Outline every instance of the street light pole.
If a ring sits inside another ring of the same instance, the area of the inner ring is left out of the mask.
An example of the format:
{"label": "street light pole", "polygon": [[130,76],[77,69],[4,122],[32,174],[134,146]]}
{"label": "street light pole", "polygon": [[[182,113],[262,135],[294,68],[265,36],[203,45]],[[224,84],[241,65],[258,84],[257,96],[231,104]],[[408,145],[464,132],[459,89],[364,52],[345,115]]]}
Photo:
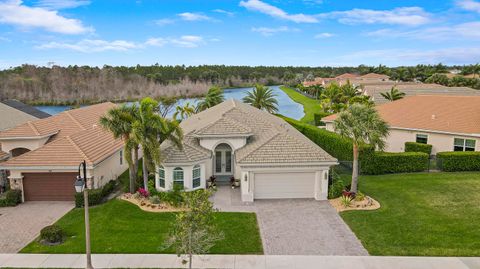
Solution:
{"label": "street light pole", "polygon": [[[89,211],[88,192],[86,166],[86,160],[79,164],[78,172],[79,176],[78,174],[77,180],[75,183],[75,188],[77,192],[83,192],[84,201],[85,219],[85,230],[86,250],[86,269],[93,269],[91,257],[90,231],[89,218]],[[82,179],[81,172],[81,168],[83,168],[83,177]]]}

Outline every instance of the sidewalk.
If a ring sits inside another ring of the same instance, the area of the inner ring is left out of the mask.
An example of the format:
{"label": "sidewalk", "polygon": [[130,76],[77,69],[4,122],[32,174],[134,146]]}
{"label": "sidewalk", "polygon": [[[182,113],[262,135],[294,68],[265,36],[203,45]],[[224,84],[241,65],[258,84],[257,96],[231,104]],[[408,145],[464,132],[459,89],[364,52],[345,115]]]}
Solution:
{"label": "sidewalk", "polygon": [[[410,269],[480,269],[480,258],[432,257],[386,257],[364,256],[284,256],[244,255],[207,255],[194,258],[193,267],[198,268],[267,269],[281,269],[286,268],[307,269],[311,268],[336,269]],[[176,255],[160,254],[96,254],[92,256],[94,268],[185,268],[180,259]],[[25,268],[85,268],[85,255],[81,254],[0,254],[0,267]]]}

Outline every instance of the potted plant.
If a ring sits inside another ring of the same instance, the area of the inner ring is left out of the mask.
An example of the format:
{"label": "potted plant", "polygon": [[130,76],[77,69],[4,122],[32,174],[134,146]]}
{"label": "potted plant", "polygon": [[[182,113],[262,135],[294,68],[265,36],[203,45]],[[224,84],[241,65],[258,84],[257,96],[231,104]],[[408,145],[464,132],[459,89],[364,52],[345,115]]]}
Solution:
{"label": "potted plant", "polygon": [[235,180],[234,176],[231,176],[230,179],[230,181],[232,189],[236,188],[235,187]]}
{"label": "potted plant", "polygon": [[234,183],[235,187],[240,187],[240,180],[239,179],[235,179]]}
{"label": "potted plant", "polygon": [[213,174],[209,179],[208,183],[207,183],[209,188],[213,188],[216,187],[216,178]]}

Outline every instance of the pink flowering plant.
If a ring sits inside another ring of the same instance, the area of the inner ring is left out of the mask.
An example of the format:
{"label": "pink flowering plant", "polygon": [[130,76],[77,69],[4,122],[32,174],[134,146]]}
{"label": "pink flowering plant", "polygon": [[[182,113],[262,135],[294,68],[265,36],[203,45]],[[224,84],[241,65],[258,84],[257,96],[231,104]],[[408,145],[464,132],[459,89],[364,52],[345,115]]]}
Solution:
{"label": "pink flowering plant", "polygon": [[142,196],[146,198],[149,197],[149,192],[143,188],[139,188],[137,192]]}

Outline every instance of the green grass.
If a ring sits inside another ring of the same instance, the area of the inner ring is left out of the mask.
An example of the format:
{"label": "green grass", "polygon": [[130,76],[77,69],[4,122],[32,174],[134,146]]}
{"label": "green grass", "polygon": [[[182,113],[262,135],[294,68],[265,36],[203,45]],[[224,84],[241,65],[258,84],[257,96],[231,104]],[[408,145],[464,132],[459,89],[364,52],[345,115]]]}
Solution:
{"label": "green grass", "polygon": [[[113,200],[102,205],[90,208],[91,245],[93,253],[174,253],[173,249],[162,249],[162,244],[166,239],[175,219],[175,213],[155,213],[142,211],[137,206],[125,201]],[[218,242],[211,250],[211,254],[262,254],[263,250],[255,213],[241,213],[219,212],[215,214],[217,226],[224,234],[224,239]],[[84,253],[85,246],[83,209],[74,209],[68,213],[56,223],[67,233],[67,238],[63,244],[55,246],[46,246],[35,240],[24,248],[21,253]]]}
{"label": "green grass", "polygon": [[303,105],[305,114],[301,121],[306,123],[310,123],[310,124],[314,123],[314,113],[320,112],[320,108],[319,101],[308,97],[298,92],[291,88],[283,86],[279,88],[282,89],[293,101]]}
{"label": "green grass", "polygon": [[382,207],[375,211],[352,211],[340,213],[343,218],[362,242],[371,255],[454,256],[480,256],[480,173],[417,173],[413,174],[403,174],[372,176],[360,176],[360,190],[378,200]]}

